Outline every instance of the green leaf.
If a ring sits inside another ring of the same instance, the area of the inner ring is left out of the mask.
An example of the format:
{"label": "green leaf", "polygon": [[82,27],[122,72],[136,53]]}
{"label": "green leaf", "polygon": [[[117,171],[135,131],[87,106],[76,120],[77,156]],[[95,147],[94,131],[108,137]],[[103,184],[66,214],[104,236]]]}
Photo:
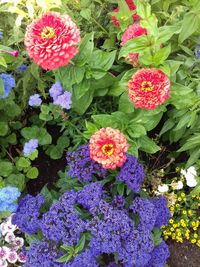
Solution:
{"label": "green leaf", "polygon": [[21,192],[24,190],[25,186],[25,176],[23,174],[19,173],[20,174],[11,174],[11,175],[7,177],[6,182],[10,185],[18,187]]}
{"label": "green leaf", "polygon": [[77,253],[83,250],[84,249],[86,238],[84,233],[83,235],[75,247],[75,251],[74,249],[75,253]]}
{"label": "green leaf", "polygon": [[139,124],[133,123],[131,124],[127,127],[126,131],[131,138],[137,138],[146,134],[146,130],[144,126]]}
{"label": "green leaf", "polygon": [[159,36],[157,42],[159,45],[164,43],[168,41],[174,34],[178,34],[180,32],[180,28],[181,28],[180,22],[175,23],[177,24],[172,25],[159,27]]}
{"label": "green leaf", "polygon": [[101,127],[110,127],[117,128],[118,126],[117,122],[114,120],[113,116],[112,116],[108,114],[104,114],[100,115],[93,115],[92,118],[95,124],[99,125]]}
{"label": "green leaf", "polygon": [[188,137],[188,139],[184,144],[178,151],[179,152],[186,151],[190,149],[195,148],[200,145],[200,134],[198,133],[193,134],[189,139]]}
{"label": "green leaf", "polygon": [[86,93],[90,88],[91,81],[87,79],[84,79],[81,83],[74,85],[73,91],[76,99],[78,100],[79,99],[85,95]]}
{"label": "green leaf", "polygon": [[7,122],[0,122],[0,136],[5,136],[7,133],[9,129]]}
{"label": "green leaf", "polygon": [[130,113],[134,112],[135,108],[134,109],[134,104],[133,104],[128,96],[128,94],[129,93],[125,92],[120,96],[119,102],[119,106],[118,110],[125,113]]}
{"label": "green leaf", "polygon": [[181,43],[195,32],[199,29],[200,25],[200,15],[199,10],[195,11],[192,11],[188,13],[185,14],[183,20],[181,30],[178,41]]}
{"label": "green leaf", "polygon": [[198,183],[195,188],[191,191],[189,195],[192,196],[196,196],[200,194],[200,183]]}
{"label": "green leaf", "polygon": [[141,36],[128,41],[120,50],[119,55],[119,59],[122,57],[127,57],[129,53],[135,53],[148,51],[150,46],[149,41],[146,35],[143,35]]}
{"label": "green leaf", "polygon": [[158,228],[154,228],[152,232],[153,242],[154,240],[154,245],[155,247],[159,245],[162,241],[161,234],[162,236],[162,231]]}
{"label": "green leaf", "polygon": [[123,183],[118,183],[117,186],[117,192],[121,195],[123,195],[125,190],[125,184]]}
{"label": "green leaf", "polygon": [[30,179],[34,179],[38,177],[39,173],[38,169],[35,167],[31,167],[26,174],[26,176]]}
{"label": "green leaf", "polygon": [[92,33],[85,34],[83,39],[81,41],[79,47],[79,52],[76,58],[76,64],[79,66],[83,66],[87,61],[90,57],[92,53],[94,46],[94,32],[90,32]]}
{"label": "green leaf", "polygon": [[13,169],[13,164],[11,162],[5,161],[0,161],[0,176],[6,177],[10,175],[12,173]]}
{"label": "green leaf", "polygon": [[4,83],[2,78],[0,78],[0,97],[4,95]]}
{"label": "green leaf", "polygon": [[139,146],[140,144],[139,149],[145,152],[153,154],[154,153],[155,153],[160,150],[160,148],[157,144],[156,146],[156,143],[147,136],[143,136],[138,139]]}
{"label": "green leaf", "polygon": [[16,162],[16,167],[20,169],[20,168],[24,169],[22,168],[26,168],[30,166],[31,164],[30,160],[28,158],[20,157]]}
{"label": "green leaf", "polygon": [[77,99],[75,95],[76,94],[72,94],[72,97],[73,109],[80,115],[84,114],[85,112],[92,102],[93,98],[93,92],[90,91],[92,90],[88,91],[87,90],[86,94],[84,94],[81,98]]}
{"label": "green leaf", "polygon": [[55,261],[61,263],[66,262],[66,264],[69,260],[70,262],[71,257],[72,259],[73,254],[66,254],[62,256]]}
{"label": "green leaf", "polygon": [[88,60],[88,64],[89,64],[91,68],[101,69],[105,71],[108,71],[112,66],[116,56],[116,51],[108,52],[107,52],[100,50],[95,50],[91,55],[90,59]]}
{"label": "green leaf", "polygon": [[91,9],[87,8],[85,8],[81,10],[80,15],[87,20],[90,21],[91,17]]}
{"label": "green leaf", "polygon": [[154,66],[158,66],[160,65],[167,59],[170,54],[171,50],[171,45],[169,45],[165,47],[160,49],[154,54],[152,59],[154,64],[156,65]]}

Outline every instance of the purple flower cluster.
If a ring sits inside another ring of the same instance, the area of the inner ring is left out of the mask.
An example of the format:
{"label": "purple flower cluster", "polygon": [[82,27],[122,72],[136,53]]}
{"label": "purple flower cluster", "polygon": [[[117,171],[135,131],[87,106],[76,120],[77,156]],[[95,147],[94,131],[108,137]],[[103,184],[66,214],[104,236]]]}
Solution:
{"label": "purple flower cluster", "polygon": [[24,144],[24,146],[23,150],[24,156],[28,156],[37,149],[38,145],[38,140],[36,139],[30,139],[29,141]]}
{"label": "purple flower cluster", "polygon": [[66,263],[66,267],[98,267],[99,265],[97,263],[96,259],[91,250],[87,249],[83,252],[82,252],[75,257],[74,260],[70,261],[67,265]]}
{"label": "purple flower cluster", "polygon": [[121,196],[117,196],[117,195],[113,197],[112,205],[115,207],[119,208],[123,208],[125,204],[125,200],[123,196],[119,195]]}
{"label": "purple flower cluster", "polygon": [[121,167],[119,175],[116,178],[117,180],[125,182],[129,188],[135,192],[139,192],[140,190],[141,185],[144,179],[144,170],[142,165],[138,162],[137,158],[131,155],[126,154],[127,158],[126,162]]}
{"label": "purple flower cluster", "polygon": [[77,193],[73,191],[65,192],[62,197],[58,201],[53,204],[48,212],[44,214],[42,220],[41,225],[41,229],[44,235],[51,240],[57,242],[62,241],[62,243],[72,246],[78,242],[80,235],[85,229],[86,224],[79,216],[79,214],[74,207],[75,202],[76,204]]}
{"label": "purple flower cluster", "polygon": [[106,169],[102,168],[102,165],[96,162],[90,158],[90,154],[88,145],[81,145],[78,150],[74,152],[68,152],[66,157],[67,161],[67,165],[69,168],[68,175],[73,178],[78,178],[80,181],[87,182],[91,181],[93,178],[93,174],[94,176],[96,175],[100,177],[104,178],[107,172]]}
{"label": "purple flower cluster", "polygon": [[161,196],[158,198],[156,198],[149,200],[138,197],[137,196],[130,207],[130,208],[133,212],[139,216],[140,220],[140,224],[144,226],[151,231],[155,227],[160,227],[168,223],[169,218],[171,217],[170,212],[167,206],[167,201],[165,197]]}
{"label": "purple flower cluster", "polygon": [[50,95],[53,99],[53,104],[58,105],[62,108],[69,109],[71,108],[71,104],[72,104],[71,98],[72,94],[70,92],[66,91],[64,91],[62,86],[60,82],[55,82],[57,83],[53,84],[49,91]]}
{"label": "purple flower cluster", "polygon": [[159,196],[161,197],[155,198],[152,201],[152,202],[155,207],[156,213],[157,214],[155,222],[155,227],[160,227],[167,224],[169,219],[170,219],[171,215],[169,208],[167,206],[167,199],[163,196]]}
{"label": "purple flower cluster", "polygon": [[9,97],[7,96],[9,95],[12,88],[16,87],[16,85],[15,80],[11,74],[2,73],[1,72],[0,77],[3,81],[4,85],[4,92],[3,96],[0,96],[0,99],[3,98]]}
{"label": "purple flower cluster", "polygon": [[128,215],[127,210],[116,209],[110,204],[101,199],[98,207],[90,210],[93,215],[92,220],[88,222],[87,229],[91,232],[91,236],[89,245],[93,250],[95,254],[106,253],[110,254],[111,253],[115,253],[118,252],[119,254],[122,247],[122,242],[126,240],[132,232],[134,228],[134,223]]}
{"label": "purple flower cluster", "polygon": [[31,267],[29,266],[36,267],[42,267],[64,267],[64,265],[62,264],[57,263],[56,260],[57,259],[62,256],[62,252],[59,252],[57,245],[53,242],[49,240],[45,239],[41,240],[43,241],[36,241],[32,242],[29,250],[26,255],[26,262],[24,265],[24,267]]}
{"label": "purple flower cluster", "polygon": [[35,94],[29,97],[29,103],[28,101],[29,105],[30,106],[35,107],[36,106],[40,106],[42,102],[42,100],[39,94]]}
{"label": "purple flower cluster", "polygon": [[139,216],[140,220],[140,224],[144,226],[151,231],[154,227],[157,213],[155,213],[155,209],[154,204],[152,204],[149,200],[138,197],[136,197],[133,202],[130,208],[133,212],[134,213]]}
{"label": "purple flower cluster", "polygon": [[30,234],[34,234],[40,227],[40,216],[41,216],[40,212],[40,208],[41,208],[44,202],[44,197],[40,194],[35,197],[31,196],[32,195],[27,194],[24,198],[19,201],[18,208],[16,212],[13,216],[12,218],[12,222],[13,224],[18,226],[21,231]]}
{"label": "purple flower cluster", "polygon": [[27,65],[25,64],[23,64],[21,65],[17,68],[19,72],[23,72],[27,69]]}
{"label": "purple flower cluster", "polygon": [[148,263],[145,267],[165,267],[166,262],[168,258],[170,255],[169,249],[167,245],[163,240],[158,246],[154,248],[153,252],[151,254],[151,258]]}
{"label": "purple flower cluster", "polygon": [[103,189],[101,184],[97,182],[93,183],[91,183],[85,186],[84,186],[83,190],[79,191],[77,195],[77,202],[85,208],[89,210],[98,206],[100,201],[102,198],[103,193]]}

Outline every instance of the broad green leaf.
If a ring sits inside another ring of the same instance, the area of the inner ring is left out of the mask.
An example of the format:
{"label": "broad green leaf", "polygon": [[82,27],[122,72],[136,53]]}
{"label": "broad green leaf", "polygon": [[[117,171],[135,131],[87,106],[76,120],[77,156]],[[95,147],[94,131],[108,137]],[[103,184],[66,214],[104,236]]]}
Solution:
{"label": "broad green leaf", "polygon": [[108,52],[107,52],[100,50],[95,50],[91,55],[90,60],[89,58],[88,64],[89,64],[91,68],[95,68],[105,70],[103,71],[108,71],[112,66],[116,56],[116,51]]}
{"label": "broad green leaf", "polygon": [[25,176],[23,174],[19,173],[20,174],[12,174],[6,178],[6,182],[10,185],[18,187],[21,192],[24,190],[25,186]]}
{"label": "broad green leaf", "polygon": [[19,168],[26,168],[30,166],[31,164],[30,160],[28,158],[20,157],[16,162],[16,167]]}
{"label": "broad green leaf", "polygon": [[91,81],[87,79],[84,79],[81,83],[74,85],[73,90],[75,97],[78,100],[79,99],[86,94],[86,93],[90,88]]}
{"label": "broad green leaf", "polygon": [[146,134],[146,130],[144,126],[139,124],[133,124],[135,123],[128,125],[127,129],[126,130],[126,131],[131,138],[137,138]]}
{"label": "broad green leaf", "polygon": [[199,29],[200,25],[200,14],[199,10],[195,10],[197,11],[192,11],[188,13],[185,14],[183,20],[181,30],[178,41],[181,43],[195,32]]}
{"label": "broad green leaf", "polygon": [[194,133],[183,145],[178,151],[179,152],[186,151],[190,149],[195,148],[198,146],[200,146],[200,134],[198,133]]}
{"label": "broad green leaf", "polygon": [[26,176],[30,179],[34,179],[38,177],[39,173],[38,169],[35,167],[31,167],[33,168],[30,168],[26,174]]}
{"label": "broad green leaf", "polygon": [[0,136],[5,136],[8,132],[9,128],[7,122],[0,122]]}
{"label": "broad green leaf", "polygon": [[158,66],[162,64],[168,57],[171,51],[171,45],[169,45],[165,47],[160,49],[154,54],[152,59],[154,64],[156,65],[154,66]]}
{"label": "broad green leaf", "polygon": [[9,176],[12,172],[13,170],[13,164],[11,162],[5,161],[0,161],[0,176],[5,177]]}
{"label": "broad green leaf", "polygon": [[125,113],[130,113],[134,112],[135,108],[134,109],[134,105],[129,98],[127,92],[124,92],[120,97],[119,102],[119,106],[118,110]]}
{"label": "broad green leaf", "polygon": [[158,152],[160,149],[161,148],[157,145],[156,144],[156,143],[147,136],[143,136],[139,138],[138,141],[139,145],[139,149],[145,152],[153,154],[154,153]]}
{"label": "broad green leaf", "polygon": [[83,39],[81,41],[79,47],[79,52],[76,58],[76,64],[79,66],[83,66],[87,61],[90,57],[92,53],[94,46],[94,32],[90,32],[92,33],[85,34]]}
{"label": "broad green leaf", "polygon": [[81,238],[75,247],[75,253],[77,253],[83,250],[85,245],[86,237],[85,239],[85,234],[83,234]]}
{"label": "broad green leaf", "polygon": [[85,112],[92,102],[93,98],[93,92],[90,90],[85,93],[87,94],[84,94],[81,98],[77,99],[75,96],[75,94],[72,94],[72,97],[73,109],[80,115],[84,114]]}

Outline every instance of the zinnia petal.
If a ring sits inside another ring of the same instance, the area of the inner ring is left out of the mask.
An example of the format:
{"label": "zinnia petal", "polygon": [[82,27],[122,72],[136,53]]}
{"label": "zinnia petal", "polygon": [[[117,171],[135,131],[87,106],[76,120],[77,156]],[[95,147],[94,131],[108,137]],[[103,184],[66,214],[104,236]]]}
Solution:
{"label": "zinnia petal", "polygon": [[76,46],[80,40],[80,32],[75,23],[71,19],[68,15],[61,15],[57,12],[48,12],[41,17],[41,18],[33,20],[31,24],[27,26],[24,43],[27,49],[29,56],[34,59],[34,61],[44,69],[48,70],[55,69],[68,64],[71,59],[76,55],[78,51]]}
{"label": "zinnia petal", "polygon": [[165,75],[165,73],[158,69],[152,68],[150,69],[142,69],[136,72],[128,83],[129,95],[130,100],[133,102],[136,107],[141,108],[150,109],[154,109],[159,105],[161,105],[167,98],[168,100],[170,89],[170,82],[169,78]]}
{"label": "zinnia petal", "polygon": [[118,129],[114,129],[109,127],[105,128],[103,128],[98,131],[91,137],[89,145],[90,155],[91,158],[102,165],[104,169],[115,169],[118,167],[122,166],[122,164],[126,161],[126,157],[125,153],[128,149],[128,145],[127,141],[125,137]]}

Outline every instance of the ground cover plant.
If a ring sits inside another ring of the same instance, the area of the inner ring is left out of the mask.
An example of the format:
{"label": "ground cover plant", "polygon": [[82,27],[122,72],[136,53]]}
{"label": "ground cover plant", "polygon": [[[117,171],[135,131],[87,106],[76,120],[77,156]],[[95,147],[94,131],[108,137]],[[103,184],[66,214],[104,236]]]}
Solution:
{"label": "ground cover plant", "polygon": [[[72,1],[38,0],[0,1],[0,199],[0,266],[29,266],[33,267],[68,266],[134,266],[138,267],[179,266],[179,258],[172,262],[170,255],[170,247],[176,243],[186,244],[191,251],[190,255],[200,247],[199,209],[200,179],[198,174],[200,168],[199,95],[200,43],[199,39],[200,7],[198,0],[176,0],[172,1],[150,0],[76,0]],[[199,266],[199,258],[194,256],[190,262],[183,262],[181,266]]]}

